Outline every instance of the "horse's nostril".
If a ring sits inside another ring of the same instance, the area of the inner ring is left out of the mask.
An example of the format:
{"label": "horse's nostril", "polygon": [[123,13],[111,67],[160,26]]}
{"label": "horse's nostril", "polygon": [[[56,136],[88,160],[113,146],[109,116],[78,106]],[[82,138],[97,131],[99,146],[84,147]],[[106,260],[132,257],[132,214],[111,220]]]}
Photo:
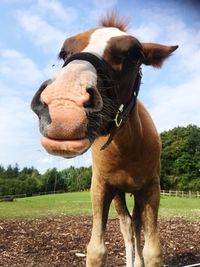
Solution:
{"label": "horse's nostril", "polygon": [[89,99],[84,105],[84,107],[88,109],[89,107],[90,109],[94,108],[95,102],[95,89],[91,87],[92,88],[87,88],[86,90],[89,95]]}
{"label": "horse's nostril", "polygon": [[86,89],[86,90],[89,95],[90,96],[88,101],[84,104],[84,108],[85,108],[90,111],[96,112],[101,110],[102,108],[102,101],[101,97],[96,88],[90,87]]}
{"label": "horse's nostril", "polygon": [[31,107],[34,112],[35,112],[38,116],[44,106],[46,107],[47,106],[45,102],[41,99],[41,94],[44,89],[51,83],[52,83],[52,80],[48,80],[42,83],[44,84],[41,85],[39,89],[34,96],[31,103]]}

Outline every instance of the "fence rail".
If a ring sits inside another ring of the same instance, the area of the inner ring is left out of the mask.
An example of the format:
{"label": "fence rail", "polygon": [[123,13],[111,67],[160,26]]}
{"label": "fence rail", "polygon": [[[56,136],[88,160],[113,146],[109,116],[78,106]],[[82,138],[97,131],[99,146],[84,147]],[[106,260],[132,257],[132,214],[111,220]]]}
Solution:
{"label": "fence rail", "polygon": [[[164,196],[182,197],[191,198],[200,198],[200,191],[181,191],[165,190],[161,190],[161,195]],[[57,191],[41,192],[34,194],[27,194],[9,195],[5,195],[7,196],[0,195],[0,201],[4,201],[7,197],[9,199],[22,198],[30,196],[36,196],[50,194],[65,193],[65,191],[61,190]]]}
{"label": "fence rail", "polygon": [[200,196],[200,192],[198,191],[181,191],[165,190],[161,190],[161,195],[163,196],[167,196],[182,197],[195,198],[199,198]]}
{"label": "fence rail", "polygon": [[5,201],[3,200],[7,198],[10,199],[8,198],[13,199],[19,198],[30,197],[37,196],[50,194],[54,194],[65,193],[65,191],[63,190],[56,190],[58,191],[53,191],[41,192],[35,193],[21,194],[11,195],[13,194],[7,195],[0,195],[0,201]]}

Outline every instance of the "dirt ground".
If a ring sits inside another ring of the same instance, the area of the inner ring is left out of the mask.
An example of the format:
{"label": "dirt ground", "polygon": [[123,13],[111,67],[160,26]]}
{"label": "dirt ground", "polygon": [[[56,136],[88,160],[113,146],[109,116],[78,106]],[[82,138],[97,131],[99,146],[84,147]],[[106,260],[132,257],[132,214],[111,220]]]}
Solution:
{"label": "dirt ground", "polygon": [[[86,244],[88,243],[91,231],[92,221],[90,217],[57,217],[53,218],[28,220],[0,220],[0,267],[7,267],[72,267],[74,266],[81,267],[85,266],[85,262]],[[200,263],[200,222],[189,221],[179,218],[165,219],[160,220],[160,227],[162,247],[163,247],[164,261],[166,266],[175,267],[187,265],[196,263]],[[106,237],[106,243],[108,251],[107,267],[125,266],[125,257],[123,240],[119,228],[119,223],[118,219],[113,219],[108,222]]]}

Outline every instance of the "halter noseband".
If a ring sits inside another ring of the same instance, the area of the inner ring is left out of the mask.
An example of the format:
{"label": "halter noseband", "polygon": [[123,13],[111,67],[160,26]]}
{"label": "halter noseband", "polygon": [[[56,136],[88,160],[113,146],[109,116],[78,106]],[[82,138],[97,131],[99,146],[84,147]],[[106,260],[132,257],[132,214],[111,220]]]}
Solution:
{"label": "halter noseband", "polygon": [[102,79],[105,87],[112,88],[107,90],[107,94],[110,99],[116,99],[118,103],[117,102],[118,109],[116,110],[116,114],[112,121],[111,126],[109,130],[109,137],[107,141],[101,148],[101,150],[105,149],[109,145],[117,131],[120,128],[126,123],[130,116],[131,112],[135,106],[141,83],[142,73],[140,66],[137,72],[136,77],[130,89],[131,93],[129,99],[126,99],[125,103],[121,103],[120,94],[120,89],[117,85],[115,80],[116,74],[115,70],[105,61],[97,56],[91,53],[85,52],[80,52],[82,53],[77,53],[68,58],[65,62],[63,66],[64,67],[71,62],[75,60],[82,60],[87,61],[93,65],[97,72],[98,77]]}

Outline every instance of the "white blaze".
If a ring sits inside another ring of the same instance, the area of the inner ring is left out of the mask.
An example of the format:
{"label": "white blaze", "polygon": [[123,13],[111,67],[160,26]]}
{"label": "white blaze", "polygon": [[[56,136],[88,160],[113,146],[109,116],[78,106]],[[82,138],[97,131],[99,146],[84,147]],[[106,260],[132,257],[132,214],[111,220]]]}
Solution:
{"label": "white blaze", "polygon": [[[48,97],[53,100],[57,99],[62,100],[60,99],[67,100],[65,99],[71,100],[77,104],[81,106],[83,101],[87,102],[88,97],[87,88],[96,87],[97,83],[97,74],[96,70],[93,65],[89,62],[82,60],[74,60],[68,64],[56,73],[54,77],[53,81],[44,91],[41,95],[48,91],[51,92]],[[66,105],[70,105],[73,103],[70,101],[66,101]]]}
{"label": "white blaze", "polygon": [[87,87],[91,87],[96,85],[97,81],[97,73],[95,68],[90,62],[83,60],[73,60],[55,74],[55,79],[60,79],[60,78],[64,79],[69,82],[79,85],[87,84]]}
{"label": "white blaze", "polygon": [[116,28],[112,27],[104,27],[106,28],[102,28],[98,29],[92,33],[90,38],[89,43],[82,52],[90,52],[97,55],[97,56],[102,57],[104,53],[105,49],[110,38],[120,36],[127,35],[127,33],[120,30]]}

